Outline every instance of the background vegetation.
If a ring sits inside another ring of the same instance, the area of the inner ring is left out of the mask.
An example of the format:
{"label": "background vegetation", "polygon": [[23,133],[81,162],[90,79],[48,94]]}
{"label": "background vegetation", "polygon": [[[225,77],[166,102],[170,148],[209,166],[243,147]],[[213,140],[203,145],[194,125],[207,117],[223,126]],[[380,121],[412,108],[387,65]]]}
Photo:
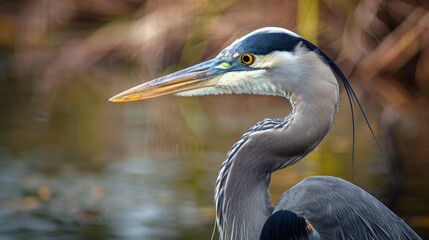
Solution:
{"label": "background vegetation", "polygon": [[[361,101],[382,145],[382,152],[378,150],[363,119],[358,114],[354,182],[379,198],[416,230],[424,239],[429,237],[429,6],[426,0],[177,0],[33,0],[3,0],[0,4],[0,239],[210,239],[214,221],[213,189],[218,169],[229,147],[252,125],[263,118],[286,116],[291,107],[284,99],[260,96],[212,96],[193,98],[168,97],[127,104],[114,104],[107,101],[109,97],[129,87],[214,56],[235,39],[259,27],[280,26],[297,32],[315,43],[338,63],[350,80]],[[307,176],[320,174],[338,176],[352,181],[351,152],[351,120],[346,97],[343,93],[341,108],[332,131],[313,154],[294,166],[275,174],[271,188],[274,201],[288,188]]]}

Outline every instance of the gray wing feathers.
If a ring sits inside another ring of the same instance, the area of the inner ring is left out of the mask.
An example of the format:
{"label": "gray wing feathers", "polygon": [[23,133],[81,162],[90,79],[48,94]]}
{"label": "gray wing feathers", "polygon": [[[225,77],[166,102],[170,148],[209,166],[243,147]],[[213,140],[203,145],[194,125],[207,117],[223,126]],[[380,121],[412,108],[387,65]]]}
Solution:
{"label": "gray wing feathers", "polygon": [[295,212],[298,216],[305,217],[313,226],[319,234],[321,239],[383,239],[389,240],[410,239],[422,239],[396,215],[375,198],[365,191],[357,186],[340,178],[324,176],[316,176],[304,179],[284,194],[275,210],[276,211],[283,209]]}

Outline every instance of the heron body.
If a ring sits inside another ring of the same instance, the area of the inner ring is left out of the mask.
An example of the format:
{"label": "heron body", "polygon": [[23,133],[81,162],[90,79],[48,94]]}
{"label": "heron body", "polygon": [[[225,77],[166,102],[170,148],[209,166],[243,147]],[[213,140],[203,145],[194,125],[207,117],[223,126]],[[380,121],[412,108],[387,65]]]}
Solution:
{"label": "heron body", "polygon": [[235,41],[213,59],[155,80],[142,84],[117,95],[110,100],[117,102],[131,101],[155,97],[167,94],[174,94],[182,96],[192,96],[212,94],[257,94],[278,96],[286,98],[291,102],[292,111],[286,118],[264,119],[248,130],[231,149],[222,165],[216,184],[215,195],[217,224],[221,240],[258,239],[421,239],[403,221],[380,202],[362,189],[349,182],[334,177],[324,176],[312,177],[305,179],[293,187],[283,195],[277,206],[273,206],[269,193],[269,186],[272,173],[295,163],[314,150],[333,125],[339,102],[339,88],[334,72],[339,75],[345,86],[349,97],[355,97],[353,90],[335,63],[315,46],[298,35],[286,29],[269,27],[257,30]]}

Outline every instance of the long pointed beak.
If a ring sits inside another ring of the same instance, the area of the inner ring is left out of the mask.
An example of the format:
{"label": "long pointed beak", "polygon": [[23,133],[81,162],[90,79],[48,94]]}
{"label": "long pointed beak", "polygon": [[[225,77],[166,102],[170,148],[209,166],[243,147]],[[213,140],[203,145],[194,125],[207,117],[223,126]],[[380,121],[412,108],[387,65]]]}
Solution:
{"label": "long pointed beak", "polygon": [[111,102],[126,102],[147,99],[169,94],[177,93],[194,89],[212,86],[218,82],[214,77],[224,72],[221,68],[217,67],[219,60],[213,59],[193,66],[150,81],[137,86],[120,93],[109,99]]}

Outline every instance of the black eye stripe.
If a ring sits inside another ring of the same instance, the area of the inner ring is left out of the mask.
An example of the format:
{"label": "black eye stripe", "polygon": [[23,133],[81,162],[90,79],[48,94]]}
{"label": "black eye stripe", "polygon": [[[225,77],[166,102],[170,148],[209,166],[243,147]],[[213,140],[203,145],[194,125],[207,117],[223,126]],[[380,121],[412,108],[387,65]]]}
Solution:
{"label": "black eye stripe", "polygon": [[254,35],[250,36],[242,41],[234,50],[240,53],[247,52],[251,52],[257,55],[265,55],[270,53],[274,51],[287,51],[292,52],[295,47],[303,40],[300,36],[295,36],[285,33],[280,32],[276,32],[270,33],[262,32]]}

